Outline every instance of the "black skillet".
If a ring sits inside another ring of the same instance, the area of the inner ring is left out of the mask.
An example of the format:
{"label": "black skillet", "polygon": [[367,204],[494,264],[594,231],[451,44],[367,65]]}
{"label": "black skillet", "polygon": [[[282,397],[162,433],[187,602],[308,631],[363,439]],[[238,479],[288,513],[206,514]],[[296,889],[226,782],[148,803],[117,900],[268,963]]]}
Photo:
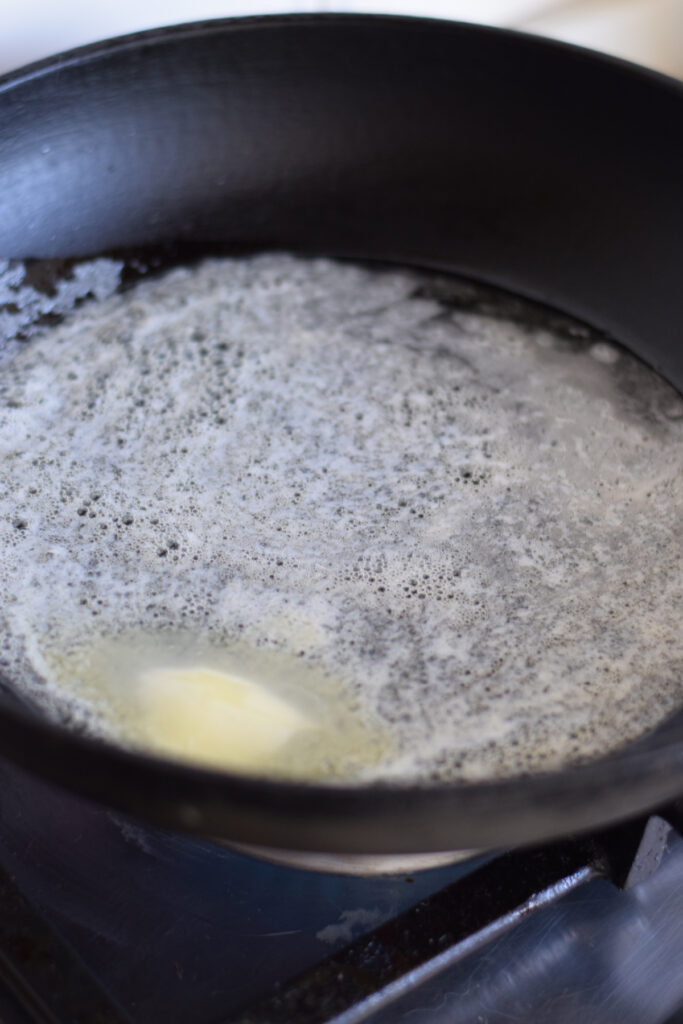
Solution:
{"label": "black skillet", "polygon": [[[107,251],[172,245],[185,251],[279,249],[403,263],[456,271],[551,305],[608,332],[683,389],[683,87],[676,82],[605,57],[511,32],[423,20],[331,15],[223,21],[165,29],[91,46],[12,74],[0,82],[0,258],[82,257]],[[676,720],[631,748],[584,767],[497,783],[346,788],[279,783],[186,767],[78,737],[1,698],[0,751],[36,773],[149,821],[250,844],[339,853],[410,853],[522,843],[623,818],[683,793],[683,724]]]}

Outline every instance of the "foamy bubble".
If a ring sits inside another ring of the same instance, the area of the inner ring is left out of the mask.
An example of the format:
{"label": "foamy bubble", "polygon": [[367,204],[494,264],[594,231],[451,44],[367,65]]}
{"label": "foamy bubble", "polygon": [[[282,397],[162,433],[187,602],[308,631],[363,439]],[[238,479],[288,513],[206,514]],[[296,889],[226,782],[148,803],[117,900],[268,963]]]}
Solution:
{"label": "foamy bubble", "polygon": [[0,422],[0,593],[4,644],[1,664],[19,690],[54,716],[134,742],[121,717],[118,734],[106,695],[84,694],[83,679],[55,672],[55,658],[71,665],[103,640],[140,632],[166,637],[189,633],[218,650],[250,649],[305,664],[308,679],[334,677],[361,720],[392,736],[384,758],[354,763],[357,778],[479,778],[547,768],[603,754],[650,729],[678,705],[683,695],[681,672],[683,421],[667,414],[677,400],[671,388],[627,354],[585,332],[519,325],[503,305],[487,314],[465,307],[462,287],[425,275],[274,255],[241,260],[210,260],[193,269],[178,269],[76,313],[15,353],[2,373]]}

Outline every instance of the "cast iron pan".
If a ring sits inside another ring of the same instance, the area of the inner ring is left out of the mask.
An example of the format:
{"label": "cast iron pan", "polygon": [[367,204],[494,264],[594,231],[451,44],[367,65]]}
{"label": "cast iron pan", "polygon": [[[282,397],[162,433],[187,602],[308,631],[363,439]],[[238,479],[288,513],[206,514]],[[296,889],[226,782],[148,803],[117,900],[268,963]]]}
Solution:
{"label": "cast iron pan", "polygon": [[[0,80],[0,258],[82,257],[108,251],[171,245],[189,252],[277,249],[403,263],[456,271],[551,305],[610,333],[679,387],[683,387],[683,87],[673,81],[602,56],[510,32],[422,20],[332,15],[213,22],[151,32],[81,49]],[[3,697],[0,701],[0,751],[38,774],[149,821],[251,844],[337,853],[411,853],[524,843],[626,817],[683,793],[683,723],[676,720],[615,756],[570,770],[487,784],[339,788],[263,781],[174,764],[69,734]]]}

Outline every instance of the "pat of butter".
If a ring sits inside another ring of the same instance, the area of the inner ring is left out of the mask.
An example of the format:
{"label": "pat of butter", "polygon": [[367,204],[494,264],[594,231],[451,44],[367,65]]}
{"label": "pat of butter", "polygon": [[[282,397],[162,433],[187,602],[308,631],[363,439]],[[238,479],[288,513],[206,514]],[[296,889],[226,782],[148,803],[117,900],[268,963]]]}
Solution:
{"label": "pat of butter", "polygon": [[184,669],[164,668],[148,670],[140,674],[138,695],[141,717],[137,724],[150,744],[162,751],[220,766],[239,768],[255,768],[266,762],[300,730],[312,724],[301,712],[257,683],[205,667]]}

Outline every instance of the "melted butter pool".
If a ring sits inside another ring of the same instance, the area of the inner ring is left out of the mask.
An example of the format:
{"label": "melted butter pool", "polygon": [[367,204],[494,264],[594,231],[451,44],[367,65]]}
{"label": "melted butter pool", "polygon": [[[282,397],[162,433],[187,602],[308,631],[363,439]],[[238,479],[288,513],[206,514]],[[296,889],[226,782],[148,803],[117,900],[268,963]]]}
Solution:
{"label": "melted butter pool", "polygon": [[97,637],[67,653],[53,650],[43,653],[44,670],[59,688],[77,699],[110,738],[151,752],[215,768],[318,781],[355,776],[386,758],[391,748],[387,732],[377,721],[370,724],[344,681],[289,655],[236,644],[229,651],[187,633],[147,633],[139,631],[116,637]]}

